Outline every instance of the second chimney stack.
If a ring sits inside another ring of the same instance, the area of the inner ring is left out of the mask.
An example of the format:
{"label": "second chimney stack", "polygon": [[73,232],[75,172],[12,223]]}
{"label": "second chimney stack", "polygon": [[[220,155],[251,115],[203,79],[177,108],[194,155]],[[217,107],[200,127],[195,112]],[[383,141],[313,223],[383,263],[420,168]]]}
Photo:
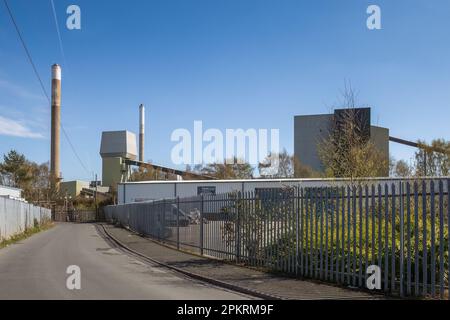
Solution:
{"label": "second chimney stack", "polygon": [[145,133],[145,108],[143,104],[141,104],[139,108],[140,114],[140,119],[139,124],[140,122],[139,133],[139,161],[144,162],[144,149],[145,137],[144,139]]}

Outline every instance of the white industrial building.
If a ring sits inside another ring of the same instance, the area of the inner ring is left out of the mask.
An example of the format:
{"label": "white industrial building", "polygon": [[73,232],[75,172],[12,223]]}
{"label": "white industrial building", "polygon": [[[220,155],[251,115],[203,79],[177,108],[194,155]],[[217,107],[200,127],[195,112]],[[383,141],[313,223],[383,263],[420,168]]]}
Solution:
{"label": "white industrial building", "polygon": [[340,184],[340,180],[314,179],[253,179],[249,180],[196,180],[174,181],[152,181],[136,182],[118,183],[118,203],[122,204],[140,202],[155,200],[192,197],[204,194],[223,194],[236,191],[245,192],[256,192],[257,190],[280,189],[293,186],[314,187],[336,185]]}
{"label": "white industrial building", "polygon": [[[304,188],[315,187],[337,187],[355,185],[355,181],[352,182],[348,179],[252,179],[248,180],[196,180],[174,181],[151,181],[118,183],[118,204],[123,204],[168,199],[193,197],[204,194],[224,194],[232,192],[249,192],[268,191],[296,186]],[[392,186],[395,186],[398,194],[401,182],[406,182],[405,178],[366,178],[361,180],[365,184],[371,185],[386,184],[388,188],[388,192],[392,193]],[[436,179],[432,177],[428,177],[421,180],[430,181]],[[439,192],[438,185],[439,184],[435,183],[435,193]],[[448,192],[446,184],[444,186],[443,192]],[[411,179],[409,183],[413,183],[418,180]]]}
{"label": "white industrial building", "polygon": [[0,197],[18,200],[22,198],[22,190],[20,189],[6,186],[0,185]]}
{"label": "white industrial building", "polygon": [[320,186],[324,181],[319,179],[315,180],[289,179],[276,180],[254,179],[252,180],[197,180],[175,181],[154,181],[136,182],[120,183],[118,186],[118,203],[121,204],[154,200],[191,197],[203,194],[222,194],[237,191],[245,192],[252,191],[259,188],[281,188],[296,185],[300,183]]}

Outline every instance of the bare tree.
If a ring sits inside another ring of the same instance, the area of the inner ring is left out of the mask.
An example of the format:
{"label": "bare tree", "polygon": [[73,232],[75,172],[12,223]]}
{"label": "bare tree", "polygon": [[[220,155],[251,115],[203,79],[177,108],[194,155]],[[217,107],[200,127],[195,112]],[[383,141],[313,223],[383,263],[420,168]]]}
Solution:
{"label": "bare tree", "polygon": [[294,177],[297,178],[319,178],[323,176],[323,174],[306,165],[301,162],[298,158],[294,157],[293,159],[294,167],[294,173],[295,171]]}
{"label": "bare tree", "polygon": [[450,173],[450,141],[446,141],[443,139],[434,139],[429,147],[424,141],[418,141],[418,144],[423,147],[415,153],[415,167],[416,175],[421,176],[448,176]]}
{"label": "bare tree", "polygon": [[278,154],[278,159],[277,166],[273,166],[271,162],[274,158],[270,155],[261,163],[259,165],[259,169],[261,177],[266,178],[317,178],[322,176],[321,173],[316,171],[310,167],[301,163],[299,159],[294,156],[289,154],[284,148],[283,151]]}
{"label": "bare tree", "polygon": [[343,95],[343,106],[344,111],[340,112],[339,118],[334,120],[334,124],[326,138],[318,144],[318,153],[324,167],[326,176],[333,177],[342,177],[351,178],[384,176],[387,175],[388,161],[383,154],[370,140],[370,126],[368,129],[365,119],[361,118],[358,112],[356,99],[356,95],[351,87],[346,86]]}
{"label": "bare tree", "polygon": [[399,177],[409,177],[413,175],[413,170],[409,164],[405,161],[404,160],[400,160],[396,162],[394,168],[394,176]]}
{"label": "bare tree", "polygon": [[238,159],[234,158],[233,161],[224,161],[224,163],[216,163],[208,164],[200,169],[200,173],[219,179],[249,179],[253,178],[253,173],[254,169],[249,163],[242,161],[238,161]]}
{"label": "bare tree", "polygon": [[[267,156],[262,163],[260,163],[258,167],[259,171],[261,177],[266,178],[290,178],[294,177],[294,157],[287,152],[285,148],[281,153]],[[274,161],[275,158],[278,161]]]}

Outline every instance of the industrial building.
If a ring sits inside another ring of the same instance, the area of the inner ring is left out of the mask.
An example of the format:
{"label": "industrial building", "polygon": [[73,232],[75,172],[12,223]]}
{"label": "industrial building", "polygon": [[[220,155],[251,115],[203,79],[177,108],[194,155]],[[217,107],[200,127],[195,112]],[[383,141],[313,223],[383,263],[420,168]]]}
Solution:
{"label": "industrial building", "polygon": [[[110,185],[117,184],[118,202],[120,204],[149,201],[153,200],[191,197],[206,194],[222,194],[235,191],[256,193],[260,190],[272,190],[281,189],[293,186],[314,187],[335,184],[337,180],[315,179],[283,179],[279,180],[265,179],[239,180],[225,180],[203,179],[171,181],[161,181],[127,182],[129,177],[130,165],[145,165],[145,163],[135,160],[137,155],[136,148],[135,135],[129,132],[123,131],[121,132],[104,132],[102,138],[101,153],[103,161],[103,185]],[[317,144],[328,135],[333,127],[338,124],[345,110],[336,110],[334,114],[303,116],[295,117],[295,155],[304,164],[318,171],[323,171],[317,150]],[[370,108],[355,109],[357,119],[362,125],[362,135],[366,136],[388,159],[389,155],[389,129],[370,125]],[[186,172],[174,172],[182,178]],[[140,138],[140,146],[142,146],[143,134]],[[141,125],[143,121],[142,110],[141,112]],[[139,130],[143,132],[143,124]],[[388,174],[388,168],[386,168],[386,177]],[[142,154],[138,158],[143,159]]]}
{"label": "industrial building", "polygon": [[107,132],[103,132],[101,141],[100,154],[102,158],[102,185],[115,187],[118,183],[127,181],[130,174],[130,168],[125,162],[125,160],[136,160],[137,154],[136,137],[134,133],[127,131],[111,131]]}
{"label": "industrial building", "polygon": [[[185,198],[194,197],[202,195],[213,195],[226,194],[232,192],[252,192],[255,196],[260,192],[285,192],[293,187],[309,188],[326,187],[348,187],[352,180],[346,178],[336,179],[310,178],[312,179],[258,179],[236,180],[197,180],[175,181],[148,181],[119,183],[117,200],[118,204],[124,204],[166,199]],[[388,192],[391,193],[393,184],[398,191],[400,181],[401,182],[405,180],[402,178],[363,178],[363,183],[386,183],[388,187]],[[438,192],[438,186],[436,185],[436,192]]]}
{"label": "industrial building", "polygon": [[100,153],[102,160],[102,186],[107,187],[111,187],[114,191],[118,184],[129,180],[132,171],[131,167],[148,168],[153,169],[167,176],[166,178],[170,176],[180,179],[186,178],[203,180],[214,179],[214,178],[190,172],[183,171],[144,162],[145,126],[145,107],[141,104],[139,107],[139,150],[137,150],[136,137],[134,133],[125,130],[121,131],[111,131],[103,132],[101,140]]}
{"label": "industrial building", "polygon": [[[349,109],[336,109],[333,114],[302,115],[294,117],[294,156],[301,164],[309,167],[318,172],[323,172],[324,169],[318,153],[318,145],[330,135],[332,128],[336,127],[343,115]],[[371,125],[371,108],[358,108],[352,109],[355,113],[355,117],[361,127],[361,131],[375,146],[382,154],[386,160],[385,176],[389,176],[389,129]]]}
{"label": "industrial building", "polygon": [[76,180],[72,181],[65,181],[60,183],[60,191],[67,195],[68,197],[75,198],[79,196],[83,196],[88,197],[94,192],[101,193],[105,194],[105,193],[109,192],[109,187],[95,186],[95,182],[91,182]]}
{"label": "industrial building", "polygon": [[80,195],[81,192],[83,188],[89,188],[90,183],[85,181],[75,180],[73,181],[69,181],[61,182],[60,185],[60,190],[68,196],[74,198],[75,198]]}
{"label": "industrial building", "polygon": [[233,192],[254,192],[270,190],[285,189],[293,186],[312,187],[317,187],[332,183],[340,184],[338,180],[315,179],[251,179],[247,180],[197,180],[175,181],[152,181],[136,182],[118,183],[118,204],[141,202],[155,200],[192,197],[200,195],[223,194]]}
{"label": "industrial building", "polygon": [[19,200],[17,199],[22,199],[22,189],[10,187],[8,186],[0,185],[0,197]]}

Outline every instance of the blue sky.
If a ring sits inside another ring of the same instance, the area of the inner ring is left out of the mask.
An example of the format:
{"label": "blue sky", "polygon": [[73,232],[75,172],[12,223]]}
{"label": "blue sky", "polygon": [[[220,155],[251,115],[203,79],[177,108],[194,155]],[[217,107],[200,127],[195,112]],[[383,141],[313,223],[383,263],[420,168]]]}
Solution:
{"label": "blue sky", "polygon": [[[143,102],[147,107],[147,127],[146,158],[156,163],[171,166],[170,152],[175,143],[170,141],[171,132],[178,128],[193,129],[193,120],[202,120],[205,128],[275,128],[280,129],[280,145],[293,152],[293,115],[325,113],[338,103],[345,81],[350,81],[359,94],[359,103],[373,107],[373,123],[390,128],[392,136],[413,140],[419,139],[449,138],[450,96],[450,2],[446,0],[420,1],[374,1],[354,0],[343,1],[259,0],[132,0],[128,1],[84,0],[54,0],[66,59],[61,56],[50,0],[8,0],[44,83],[50,93],[50,66],[56,62],[63,66],[62,122],[88,170],[84,170],[71,151],[66,139],[62,136],[61,166],[65,179],[91,179],[93,172],[101,174],[100,139],[101,131],[126,129],[138,132],[138,105]],[[0,155],[14,148],[35,162],[46,162],[49,158],[50,110],[14,30],[3,3],[0,3]],[[366,27],[366,7],[371,4],[380,5],[382,12],[382,30],[369,31]],[[81,7],[82,30],[66,29],[66,9],[71,3]],[[398,159],[411,157],[414,150],[391,144],[391,153]]]}

